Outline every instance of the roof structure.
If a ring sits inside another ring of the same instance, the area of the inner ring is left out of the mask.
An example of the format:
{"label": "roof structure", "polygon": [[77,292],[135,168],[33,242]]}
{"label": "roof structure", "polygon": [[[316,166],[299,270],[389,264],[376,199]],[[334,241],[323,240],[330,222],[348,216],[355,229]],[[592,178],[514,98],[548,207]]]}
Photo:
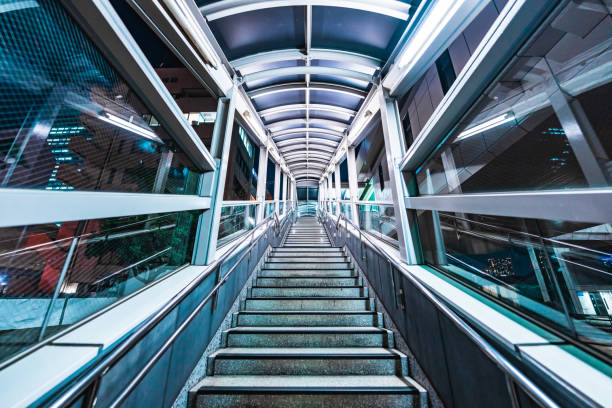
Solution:
{"label": "roof structure", "polygon": [[357,113],[374,84],[378,83],[387,62],[394,53],[420,1],[372,0],[239,0],[211,1],[195,1],[207,21],[217,41],[260,117],[263,124],[298,184],[318,182],[348,133]]}

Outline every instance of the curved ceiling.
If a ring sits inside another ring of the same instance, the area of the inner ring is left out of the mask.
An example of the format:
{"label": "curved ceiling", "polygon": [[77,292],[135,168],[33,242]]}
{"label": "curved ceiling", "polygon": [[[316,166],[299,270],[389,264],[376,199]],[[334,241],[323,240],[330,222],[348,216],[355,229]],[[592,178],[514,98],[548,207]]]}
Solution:
{"label": "curved ceiling", "polygon": [[235,0],[213,1],[200,0],[196,2],[226,56],[259,114],[263,123],[298,183],[306,181],[318,181],[348,131],[373,83],[379,80],[381,70],[393,52],[420,0]]}

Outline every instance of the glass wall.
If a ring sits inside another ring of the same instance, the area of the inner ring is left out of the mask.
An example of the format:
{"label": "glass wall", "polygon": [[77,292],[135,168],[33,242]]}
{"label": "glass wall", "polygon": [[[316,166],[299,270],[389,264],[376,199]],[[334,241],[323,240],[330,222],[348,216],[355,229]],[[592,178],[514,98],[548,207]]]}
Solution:
{"label": "glass wall", "polygon": [[257,181],[257,166],[255,166],[256,160],[258,163],[259,149],[253,142],[244,127],[235,121],[233,130],[230,148],[224,193],[224,200],[237,201],[247,201],[256,199]]}
{"label": "glass wall", "polygon": [[198,218],[198,212],[168,213],[57,223],[0,229],[0,362],[24,349],[48,337],[188,263],[191,259]]}
{"label": "glass wall", "polygon": [[229,205],[224,205],[221,210],[221,214],[219,228],[217,246],[219,247],[238,238],[246,232],[254,228],[255,224],[257,210],[257,206],[256,202],[251,204],[237,205],[233,204]]}
{"label": "glass wall", "polygon": [[[513,58],[433,154],[415,171],[419,195],[437,195],[521,191],[528,195],[535,190],[579,190],[611,186],[612,179],[612,125],[609,111],[612,71],[612,18],[602,3],[592,1],[588,10],[571,1],[560,6]],[[565,334],[591,350],[610,357],[612,346],[612,224],[587,222],[589,217],[576,207],[576,219],[583,217],[585,223],[556,219],[554,213],[547,219],[520,218],[459,212],[416,211],[420,238],[425,262],[482,292],[505,305]],[[482,196],[483,212],[487,197]]]}
{"label": "glass wall", "polygon": [[568,13],[577,13],[577,22],[564,21],[553,26],[542,27],[542,31],[510,64],[505,71],[450,134],[447,141],[417,172],[419,194],[436,194],[545,189],[596,187],[609,186],[612,180],[611,163],[612,147],[609,116],[605,107],[610,96],[610,80],[612,76],[612,20],[603,5],[594,8],[586,17],[572,5],[567,5]]}
{"label": "glass wall", "polygon": [[195,194],[198,176],[193,166],[133,91],[59,6],[54,1],[45,0],[37,2],[12,2],[8,10],[0,13],[0,113],[0,187],[57,190],[88,190],[152,193]]}

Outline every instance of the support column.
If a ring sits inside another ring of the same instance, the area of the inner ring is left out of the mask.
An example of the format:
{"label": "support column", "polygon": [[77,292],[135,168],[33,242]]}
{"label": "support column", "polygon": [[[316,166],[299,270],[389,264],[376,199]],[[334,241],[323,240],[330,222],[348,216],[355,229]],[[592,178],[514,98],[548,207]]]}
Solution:
{"label": "support column", "polygon": [[339,164],[335,164],[335,192],[337,203],[336,211],[336,215],[338,215],[342,212],[341,203],[342,196],[341,191],[341,184],[340,169]]}
{"label": "support column", "polygon": [[258,203],[258,209],[256,223],[258,224],[264,219],[265,209],[267,170],[268,154],[268,150],[267,146],[263,145],[260,148],[259,160],[258,177],[257,186],[256,199]]}
{"label": "support column", "polygon": [[358,195],[358,190],[357,177],[355,157],[355,146],[350,146],[347,150],[347,164],[348,172],[349,190],[349,194],[351,213],[351,218],[353,223],[357,226],[359,226],[358,205],[357,207]]}
{"label": "support column", "polygon": [[275,207],[274,211],[278,216],[279,214],[279,203],[280,185],[281,169],[279,164],[275,164],[275,169],[274,190],[274,207]]}
{"label": "support column", "polygon": [[390,178],[398,238],[401,259],[411,264],[416,264],[421,261],[417,257],[417,252],[415,248],[415,242],[417,242],[418,233],[415,222],[410,224],[405,206],[405,193],[402,175],[398,165],[402,158],[405,152],[405,147],[403,139],[400,116],[396,101],[388,96],[387,92],[381,89],[379,92],[381,116],[384,138],[386,157]]}
{"label": "support column", "polygon": [[334,191],[332,183],[332,176],[330,172],[327,177],[327,186],[328,200],[328,205],[327,212],[332,212],[333,208],[333,202],[335,198],[334,195]]}
{"label": "support column", "polygon": [[202,213],[199,219],[192,260],[193,265],[207,265],[215,260],[219,225],[225,185],[235,112],[235,87],[229,98],[219,98],[217,113],[217,119],[214,126],[210,152],[215,159],[216,165],[215,170],[204,174],[201,178],[198,192],[200,196],[211,197],[210,208]]}
{"label": "support column", "polygon": [[286,172],[282,172],[282,185],[283,187],[282,192],[283,210],[282,214],[286,214],[287,212],[287,190],[288,182],[287,184],[288,178]]}
{"label": "support column", "polygon": [[558,119],[562,126],[569,143],[589,185],[593,187],[602,187],[608,185],[608,177],[604,167],[610,160],[606,153],[581,106],[579,101],[566,94],[560,89],[552,93],[549,97],[553,108]]}

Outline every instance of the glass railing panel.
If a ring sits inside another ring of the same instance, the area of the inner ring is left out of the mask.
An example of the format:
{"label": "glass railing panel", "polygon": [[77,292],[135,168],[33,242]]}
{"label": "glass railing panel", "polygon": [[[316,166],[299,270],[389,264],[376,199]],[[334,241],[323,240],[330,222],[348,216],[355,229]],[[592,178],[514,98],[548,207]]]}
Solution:
{"label": "glass railing panel", "polygon": [[170,213],[69,222],[0,229],[0,362],[69,326],[175,270],[180,266],[190,262],[198,216],[197,212]]}
{"label": "glass railing panel", "polygon": [[274,201],[269,201],[265,203],[265,217],[267,217],[273,214],[274,212],[275,205]]}
{"label": "glass railing panel", "polygon": [[418,211],[418,224],[426,262],[448,273],[452,276],[510,307],[525,313],[566,333],[580,342],[588,343],[609,355],[612,344],[612,226],[608,224],[594,224],[524,219],[426,211]]}
{"label": "glass railing panel", "polygon": [[350,220],[352,220],[352,205],[349,203],[341,203],[341,211],[344,217]]}
{"label": "glass railing panel", "polygon": [[297,205],[297,212],[298,216],[315,216],[317,213],[318,203],[315,201],[299,201]]}
{"label": "glass railing panel", "polygon": [[224,204],[221,209],[221,213],[217,243],[218,247],[222,246],[231,241],[232,241],[255,227],[257,203],[246,203],[244,204],[234,204],[228,205]]}
{"label": "glass railing panel", "polygon": [[359,204],[358,208],[359,224],[361,229],[377,237],[387,241],[394,245],[397,245],[397,230],[394,206],[391,204]]}
{"label": "glass railing panel", "polygon": [[285,203],[281,201],[280,203],[279,201],[279,214],[282,214],[285,206]]}

